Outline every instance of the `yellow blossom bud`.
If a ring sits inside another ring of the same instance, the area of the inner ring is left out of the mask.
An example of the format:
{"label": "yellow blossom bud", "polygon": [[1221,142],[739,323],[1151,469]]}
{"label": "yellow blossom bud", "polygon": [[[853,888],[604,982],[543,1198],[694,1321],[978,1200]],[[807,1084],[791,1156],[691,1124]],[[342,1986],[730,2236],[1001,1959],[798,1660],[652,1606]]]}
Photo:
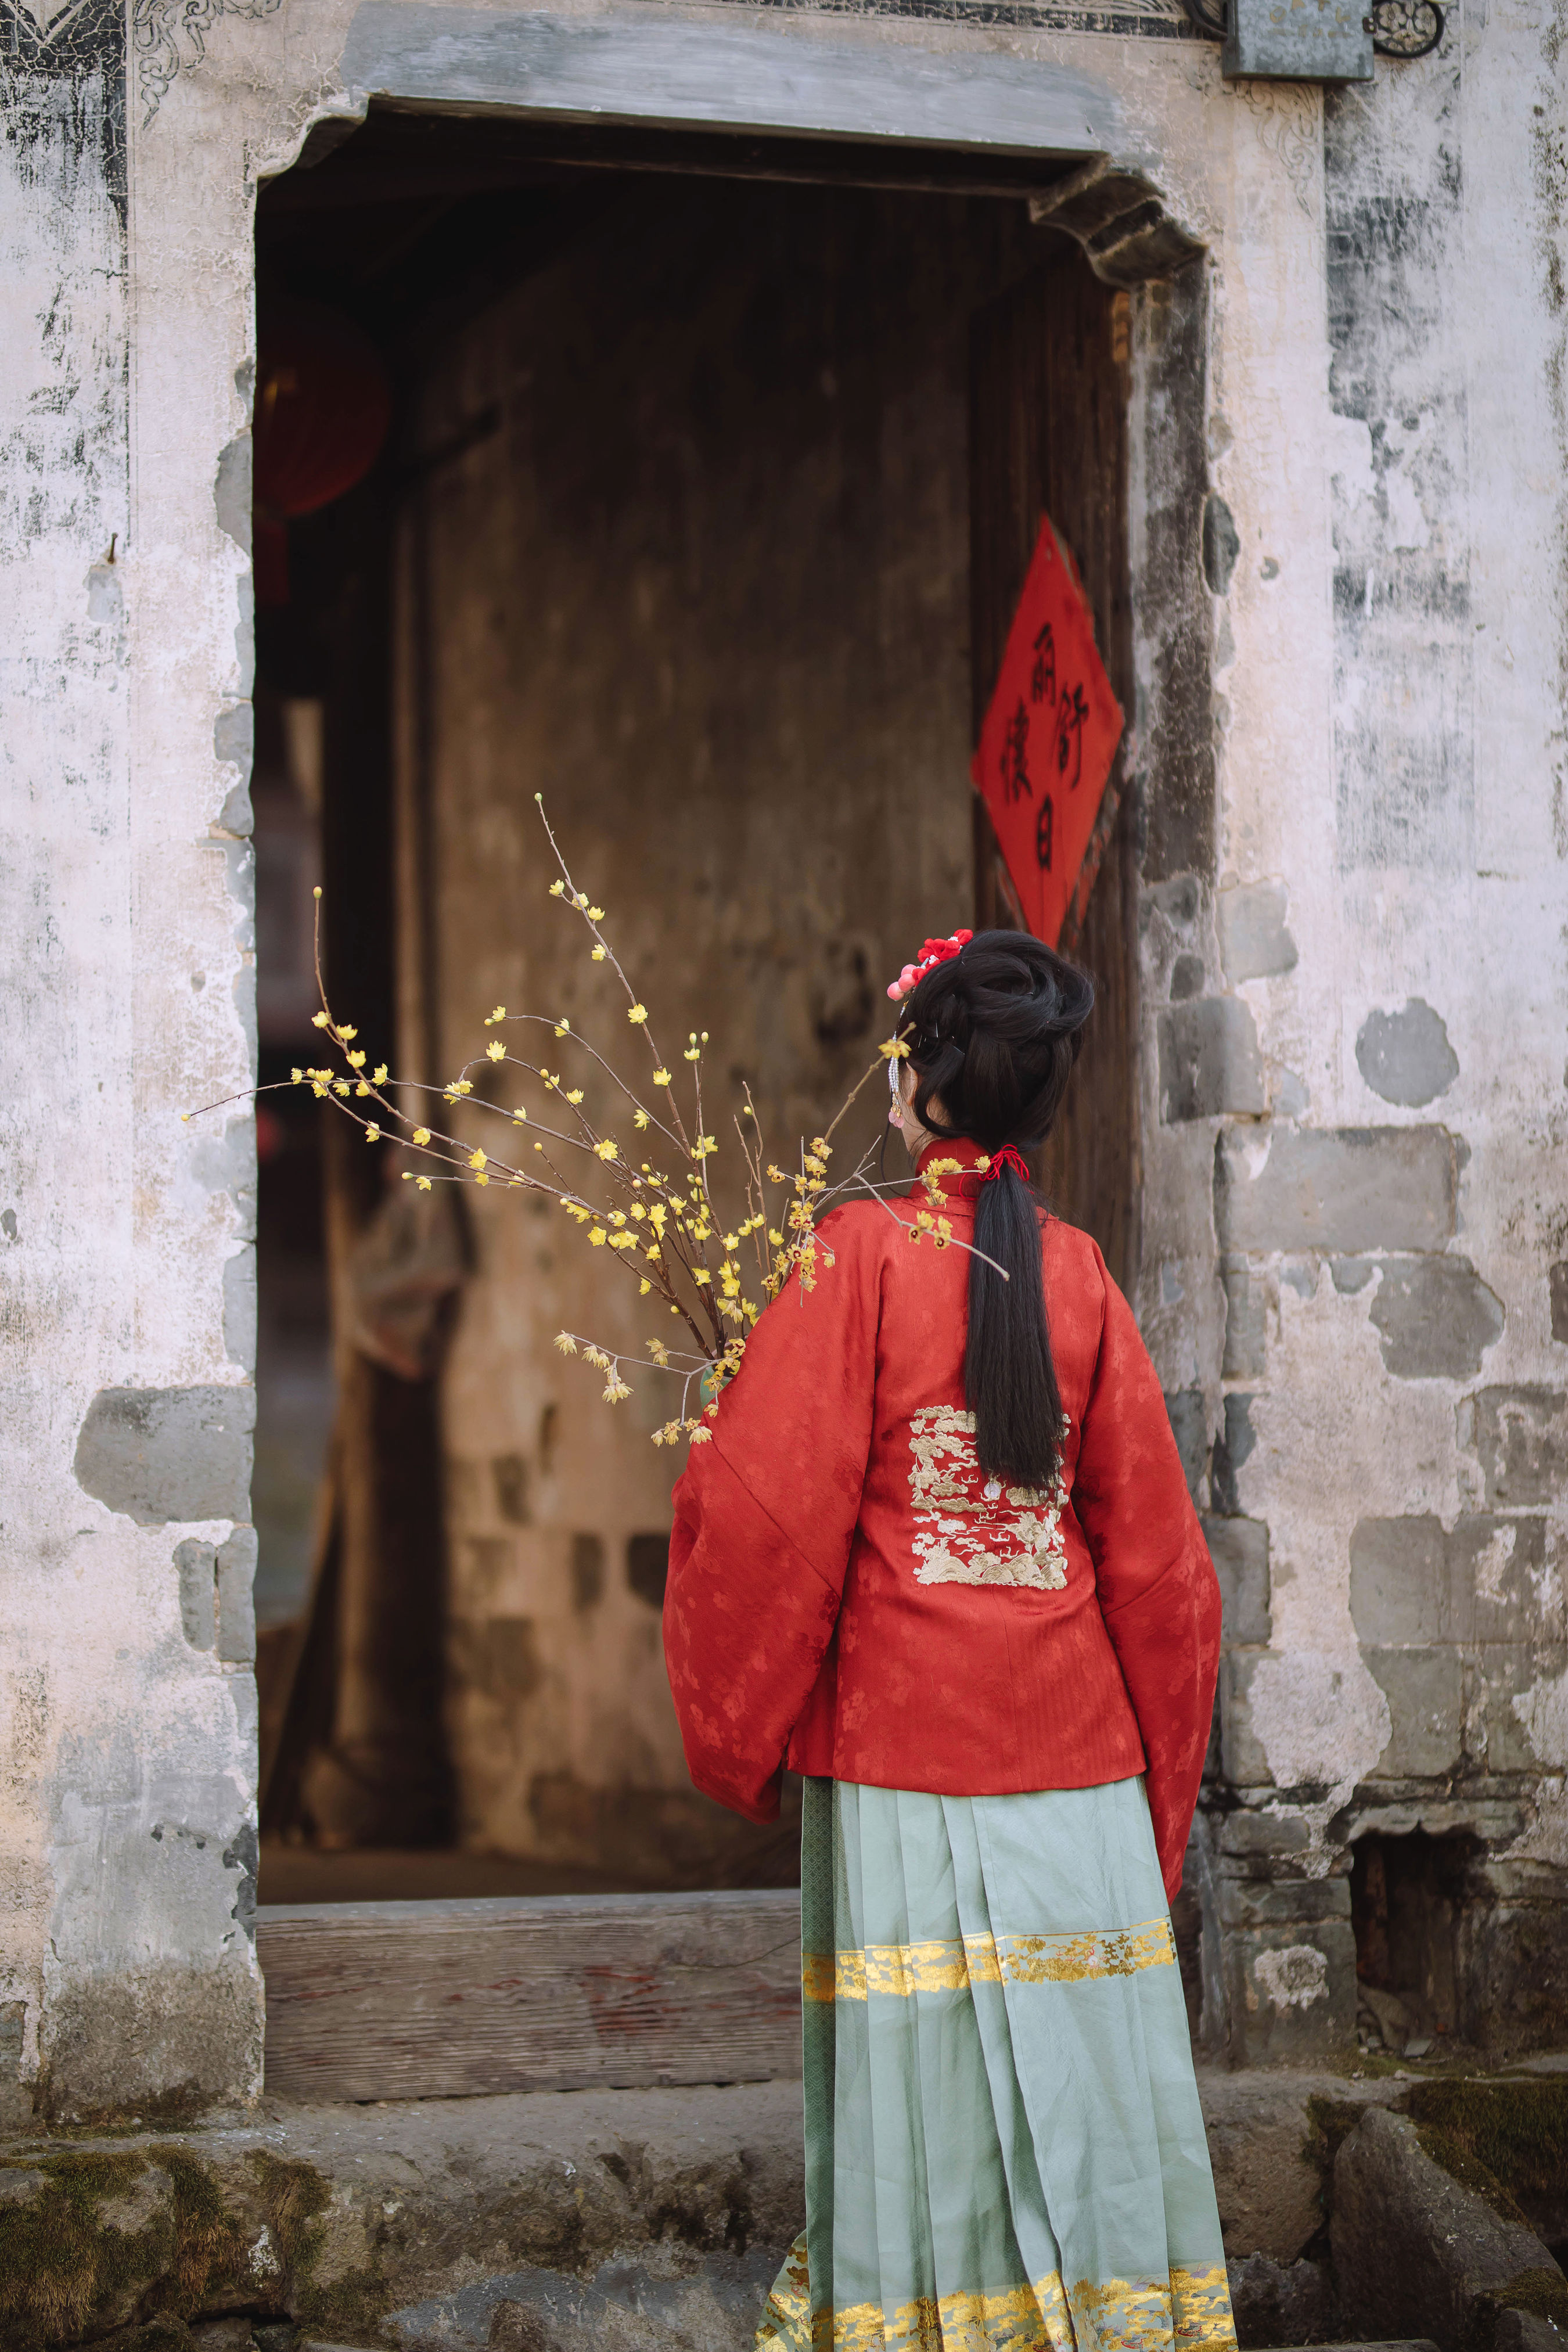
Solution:
{"label": "yellow blossom bud", "polygon": [[606,910],[600,907],[589,906],[586,909],[589,919],[595,922],[602,921],[605,918]]}
{"label": "yellow blossom bud", "polygon": [[471,1083],[465,1078],[454,1083],[454,1090],[458,1095],[467,1097],[472,1090]]}
{"label": "yellow blossom bud", "polygon": [[432,1180],[426,1176],[420,1176],[416,1178],[416,1189],[423,1192],[429,1192],[432,1188]]}
{"label": "yellow blossom bud", "polygon": [[519,1108],[511,1115],[513,1124],[526,1124],[528,1116],[526,1109],[522,1108]]}
{"label": "yellow blossom bud", "polygon": [[319,900],[322,898],[322,890],[320,885],[314,887],[312,894],[314,899]]}
{"label": "yellow blossom bud", "polygon": [[647,1021],[647,1007],[639,1003],[635,1004],[628,1009],[628,1021],[634,1025],[642,1025]]}
{"label": "yellow blossom bud", "polygon": [[595,1155],[606,1162],[616,1160],[617,1156],[617,1146],[612,1139],[606,1138],[602,1139],[594,1147]]}
{"label": "yellow blossom bud", "polygon": [[668,1087],[671,1084],[671,1073],[667,1069],[662,1067],[656,1070],[653,1076],[653,1082],[656,1086]]}
{"label": "yellow blossom bud", "polygon": [[488,1057],[494,1063],[505,1058],[506,1051],[504,1044],[498,1040],[491,1042],[486,1049]]}
{"label": "yellow blossom bud", "polygon": [[342,1097],[346,1097],[351,1091],[349,1082],[341,1079],[334,1082],[334,1091]]}
{"label": "yellow blossom bud", "polygon": [[582,1088],[567,1091],[563,1098],[573,1106],[580,1105],[584,1098],[584,1094]]}
{"label": "yellow blossom bud", "polygon": [[469,1156],[468,1164],[470,1168],[479,1171],[488,1165],[487,1155],[482,1149],[476,1149]]}
{"label": "yellow blossom bud", "polygon": [[389,1073],[388,1066],[384,1063],[375,1066],[373,1075],[373,1083],[378,1086],[385,1084],[388,1080]]}
{"label": "yellow blossom bud", "polygon": [[559,898],[563,895],[565,884],[560,878],[552,882],[549,887],[549,895]]}
{"label": "yellow blossom bud", "polygon": [[506,1007],[502,1004],[498,1004],[493,1009],[489,1020],[490,1024],[499,1023],[506,1018]]}
{"label": "yellow blossom bud", "polygon": [[304,1075],[303,1071],[298,1067],[292,1067],[290,1075],[292,1083],[297,1085],[303,1082]]}
{"label": "yellow blossom bud", "polygon": [[355,1086],[354,1091],[356,1097],[368,1097],[372,1092],[371,1086],[362,1078]]}
{"label": "yellow blossom bud", "polygon": [[357,1027],[351,1025],[345,1025],[338,1029],[334,1033],[346,1046],[358,1034]]}
{"label": "yellow blossom bud", "polygon": [[607,1239],[607,1233],[604,1227],[595,1226],[589,1233],[590,1244],[596,1247],[603,1246]]}
{"label": "yellow blossom bud", "polygon": [[350,1066],[357,1070],[363,1068],[367,1056],[363,1050],[350,1051],[347,1056]]}
{"label": "yellow blossom bud", "polygon": [[651,1288],[651,1285],[647,1277],[642,1277],[639,1284],[639,1295],[647,1296]]}
{"label": "yellow blossom bud", "polygon": [[577,1353],[577,1347],[574,1338],[568,1332],[563,1330],[557,1334],[553,1343],[559,1350],[565,1354],[574,1355]]}
{"label": "yellow blossom bud", "polygon": [[595,945],[591,951],[591,959],[596,962],[605,961],[607,952],[604,945]]}
{"label": "yellow blossom bud", "polygon": [[323,1010],[311,1016],[312,1024],[320,1028],[327,1028],[329,1022],[329,1014]]}
{"label": "yellow blossom bud", "polygon": [[481,1172],[475,1176],[474,1181],[477,1185],[482,1187],[488,1186],[489,1180],[488,1174]]}
{"label": "yellow blossom bud", "polygon": [[646,1129],[649,1124],[649,1114],[639,1107],[633,1113],[634,1126],[638,1129]]}
{"label": "yellow blossom bud", "polygon": [[374,1123],[369,1123],[365,1129],[365,1139],[369,1142],[374,1142],[380,1139],[382,1131],[379,1126]]}

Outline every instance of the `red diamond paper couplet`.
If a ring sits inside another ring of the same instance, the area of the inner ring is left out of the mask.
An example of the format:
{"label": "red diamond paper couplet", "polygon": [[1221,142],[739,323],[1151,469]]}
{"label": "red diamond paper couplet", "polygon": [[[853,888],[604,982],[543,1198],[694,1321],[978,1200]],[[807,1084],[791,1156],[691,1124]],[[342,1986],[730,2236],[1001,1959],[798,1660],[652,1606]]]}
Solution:
{"label": "red diamond paper couplet", "polygon": [[1093,832],[1124,721],[1096,646],[1093,622],[1075,566],[1046,517],[1011,627],[999,677],[972,764],[972,778],[985,803],[1025,915],[1038,937],[1056,946]]}

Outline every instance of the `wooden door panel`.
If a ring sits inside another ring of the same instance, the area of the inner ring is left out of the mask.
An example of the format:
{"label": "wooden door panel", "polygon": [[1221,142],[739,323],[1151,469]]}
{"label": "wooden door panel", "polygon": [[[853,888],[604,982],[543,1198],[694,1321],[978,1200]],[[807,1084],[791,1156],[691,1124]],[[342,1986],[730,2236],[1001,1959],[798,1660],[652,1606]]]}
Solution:
{"label": "wooden door panel", "polygon": [[[973,734],[977,739],[1044,512],[1049,514],[1078,562],[1112,688],[1131,721],[1132,696],[1127,492],[1128,296],[1098,280],[1075,244],[1054,239],[1040,270],[977,313],[973,323],[971,393],[971,569]],[[1140,1180],[1137,1110],[1136,881],[1121,751],[1109,785],[1118,807],[1079,931],[1060,943],[1094,975],[1098,998],[1064,1115],[1041,1154],[1040,1178],[1058,1213],[1093,1234],[1124,1290],[1136,1283]],[[975,799],[975,926],[1022,927],[984,807]]]}

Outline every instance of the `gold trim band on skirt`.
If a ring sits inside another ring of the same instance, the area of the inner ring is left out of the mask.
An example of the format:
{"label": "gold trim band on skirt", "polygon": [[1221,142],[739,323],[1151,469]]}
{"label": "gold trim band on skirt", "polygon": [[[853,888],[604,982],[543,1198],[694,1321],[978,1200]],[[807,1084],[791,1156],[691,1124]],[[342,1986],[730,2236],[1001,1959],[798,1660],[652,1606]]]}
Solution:
{"label": "gold trim band on skirt", "polygon": [[791,2249],[786,2288],[773,2290],[756,2341],[759,2347],[777,2345],[791,2352],[1236,2352],[1226,2272],[1223,2264],[1197,2271],[1173,2265],[1166,2281],[1080,2281],[1068,2295],[1058,2273],[995,2295],[966,2291],[917,2300],[889,2314],[873,2303],[837,2310],[810,2309],[804,2237]]}
{"label": "gold trim band on skirt", "polygon": [[880,1945],[828,1954],[803,1953],[803,1998],[810,2003],[865,2000],[872,1993],[904,1997],[916,1992],[964,1991],[975,1984],[1072,1982],[1131,1973],[1176,1962],[1169,1918],[1159,1918],[1118,1930],[1088,1930],[1041,1936],[970,1935],[961,1939],[937,1939],[907,1945]]}

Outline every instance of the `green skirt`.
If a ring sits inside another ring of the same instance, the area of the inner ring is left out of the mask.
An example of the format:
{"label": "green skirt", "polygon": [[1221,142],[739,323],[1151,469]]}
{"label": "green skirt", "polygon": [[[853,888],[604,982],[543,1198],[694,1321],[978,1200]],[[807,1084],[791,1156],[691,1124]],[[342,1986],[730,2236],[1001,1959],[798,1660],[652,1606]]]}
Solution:
{"label": "green skirt", "polygon": [[954,1799],[819,1780],[805,1782],[803,1838],[803,1981],[807,2225],[774,2284],[755,2343],[763,2352],[1234,2352],[1225,2259],[1173,1943],[1142,1779],[1093,1788]]}

